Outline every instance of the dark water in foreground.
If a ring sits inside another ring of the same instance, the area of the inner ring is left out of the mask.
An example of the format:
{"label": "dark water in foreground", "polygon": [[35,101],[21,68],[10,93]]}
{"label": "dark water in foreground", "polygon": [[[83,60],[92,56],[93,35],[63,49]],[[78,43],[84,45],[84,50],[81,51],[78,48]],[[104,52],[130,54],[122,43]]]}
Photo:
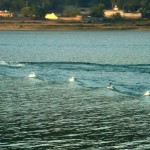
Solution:
{"label": "dark water in foreground", "polygon": [[[115,150],[126,149],[145,150],[150,148],[150,96],[143,96],[146,91],[150,90],[150,45],[149,41],[150,37],[150,32],[134,31],[126,32],[120,31],[106,32],[108,31],[98,32],[58,32],[60,31],[46,32],[42,31],[34,32],[1,31],[0,44],[0,138],[0,150],[33,149],[37,150],[54,149],[90,149]],[[110,81],[114,84],[114,89],[108,89],[107,87]],[[139,36],[143,36],[140,41]],[[120,42],[115,42],[121,40]]]}

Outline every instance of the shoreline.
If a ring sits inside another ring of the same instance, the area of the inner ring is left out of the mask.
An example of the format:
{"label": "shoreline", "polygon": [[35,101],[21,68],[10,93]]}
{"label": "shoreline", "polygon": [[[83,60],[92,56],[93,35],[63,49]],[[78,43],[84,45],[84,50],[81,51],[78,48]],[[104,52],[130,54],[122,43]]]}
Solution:
{"label": "shoreline", "polygon": [[95,31],[100,30],[100,31],[103,30],[143,30],[150,31],[150,20],[134,20],[130,21],[112,22],[108,22],[92,23],[74,22],[58,22],[46,20],[0,20],[0,31],[19,30],[41,30],[80,30],[86,31],[87,30]]}

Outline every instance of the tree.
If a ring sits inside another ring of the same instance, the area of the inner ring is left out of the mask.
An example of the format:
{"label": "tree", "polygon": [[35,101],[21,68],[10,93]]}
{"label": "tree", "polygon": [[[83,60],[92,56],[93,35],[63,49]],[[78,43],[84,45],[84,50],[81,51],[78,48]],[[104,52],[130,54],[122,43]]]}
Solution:
{"label": "tree", "polygon": [[12,3],[12,9],[16,11],[20,11],[22,7],[23,8],[25,5],[25,1],[23,0],[13,0]]}
{"label": "tree", "polygon": [[96,17],[103,17],[104,15],[104,10],[105,6],[102,4],[98,4],[97,6],[93,6],[91,9],[91,16]]}
{"label": "tree", "polygon": [[77,0],[77,3],[79,7],[88,7],[91,0]]}
{"label": "tree", "polygon": [[94,6],[95,6],[99,4],[103,4],[105,7],[106,8],[110,8],[108,9],[112,8],[111,1],[112,0],[92,0],[89,2],[89,6],[93,7]]}
{"label": "tree", "polygon": [[142,17],[146,18],[150,18],[150,1],[148,0],[141,0],[141,5],[140,12],[142,13]]}
{"label": "tree", "polygon": [[117,3],[118,8],[123,9],[124,9],[124,0],[118,0]]}
{"label": "tree", "polygon": [[4,4],[3,8],[4,6],[6,10],[11,10],[11,1],[9,0],[5,0],[3,4]]}
{"label": "tree", "polygon": [[123,18],[120,14],[121,13],[117,13],[113,15],[112,16],[112,20],[116,21],[120,21],[124,19]]}
{"label": "tree", "polygon": [[73,8],[67,9],[69,8],[64,9],[63,14],[63,16],[69,17],[73,17],[78,15],[79,14],[79,10],[76,6],[75,8]]}
{"label": "tree", "polygon": [[125,2],[125,6],[127,10],[133,11],[137,11],[140,7],[140,0],[126,0]]}
{"label": "tree", "polygon": [[30,17],[32,14],[32,9],[29,7],[23,7],[21,10],[21,14],[26,17]]}
{"label": "tree", "polygon": [[140,4],[141,4],[142,7],[146,7],[146,6],[150,5],[150,4],[149,0],[141,0]]}

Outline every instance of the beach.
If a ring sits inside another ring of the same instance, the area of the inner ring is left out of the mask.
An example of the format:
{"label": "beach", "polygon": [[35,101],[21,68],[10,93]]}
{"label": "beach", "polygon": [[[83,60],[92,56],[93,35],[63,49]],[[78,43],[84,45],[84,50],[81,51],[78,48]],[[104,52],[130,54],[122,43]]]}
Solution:
{"label": "beach", "polygon": [[1,19],[0,22],[0,30],[150,30],[150,21],[149,19],[143,20],[145,19],[137,20],[118,21],[116,22],[100,22],[96,23],[78,22],[61,22],[49,20],[43,20],[25,19]]}

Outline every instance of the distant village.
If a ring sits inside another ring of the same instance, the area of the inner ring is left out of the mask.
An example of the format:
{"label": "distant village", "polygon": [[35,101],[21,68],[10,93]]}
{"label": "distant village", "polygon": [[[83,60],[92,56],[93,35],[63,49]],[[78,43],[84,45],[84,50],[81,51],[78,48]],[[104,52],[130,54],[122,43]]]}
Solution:
{"label": "distant village", "polygon": [[[58,14],[53,13],[49,13],[45,14],[45,19],[54,20],[60,20],[69,21],[71,20],[74,21],[72,20],[77,21],[82,21],[85,16],[90,19],[90,18],[92,19],[90,15],[89,17],[90,11],[91,10],[85,9],[84,11],[82,10],[80,11],[80,15],[78,15],[74,17],[63,17],[56,15]],[[114,15],[116,14],[120,14],[121,16],[122,17],[130,19],[138,19],[142,17],[142,14],[138,12],[134,13],[127,13],[122,10],[120,10],[117,6],[116,4],[115,7],[112,9],[108,10],[104,10],[104,17],[109,18],[110,18]],[[6,10],[5,11],[1,10],[0,13],[0,17],[13,17],[13,13]]]}
{"label": "distant village", "polygon": [[[48,20],[63,21],[76,21],[80,22],[84,21],[91,22],[89,21],[93,22],[97,22],[103,20],[104,16],[106,18],[111,18],[115,15],[118,15],[123,18],[128,19],[138,19],[142,18],[142,13],[140,11],[134,12],[126,12],[122,9],[119,9],[116,2],[115,4],[113,3],[115,5],[112,5],[112,9],[104,9],[103,12],[103,17],[94,17],[90,15],[91,13],[89,8],[80,8],[79,14],[75,16],[63,16],[60,14],[52,12],[48,13],[47,12],[44,16],[44,19]],[[14,17],[14,13],[6,10],[0,10],[0,18],[12,18]],[[21,17],[20,18],[24,16],[20,16],[17,18]],[[32,17],[34,17],[33,15]]]}
{"label": "distant village", "polygon": [[[138,12],[134,13],[127,13],[122,10],[119,10],[119,9],[116,4],[115,7],[112,9],[108,10],[104,10],[104,17],[109,18],[110,18],[114,15],[116,14],[120,14],[121,17],[129,19],[138,19],[142,17],[142,14]],[[71,20],[81,21],[83,20],[83,16],[84,16],[81,11],[81,15],[78,15],[74,17],[59,17],[55,14],[53,13],[49,13],[45,15],[45,19],[56,20],[64,20],[68,21]],[[87,11],[86,16],[87,14],[87,18],[91,18],[92,19],[90,15],[89,17],[89,11]],[[84,13],[85,15],[85,12]]]}

